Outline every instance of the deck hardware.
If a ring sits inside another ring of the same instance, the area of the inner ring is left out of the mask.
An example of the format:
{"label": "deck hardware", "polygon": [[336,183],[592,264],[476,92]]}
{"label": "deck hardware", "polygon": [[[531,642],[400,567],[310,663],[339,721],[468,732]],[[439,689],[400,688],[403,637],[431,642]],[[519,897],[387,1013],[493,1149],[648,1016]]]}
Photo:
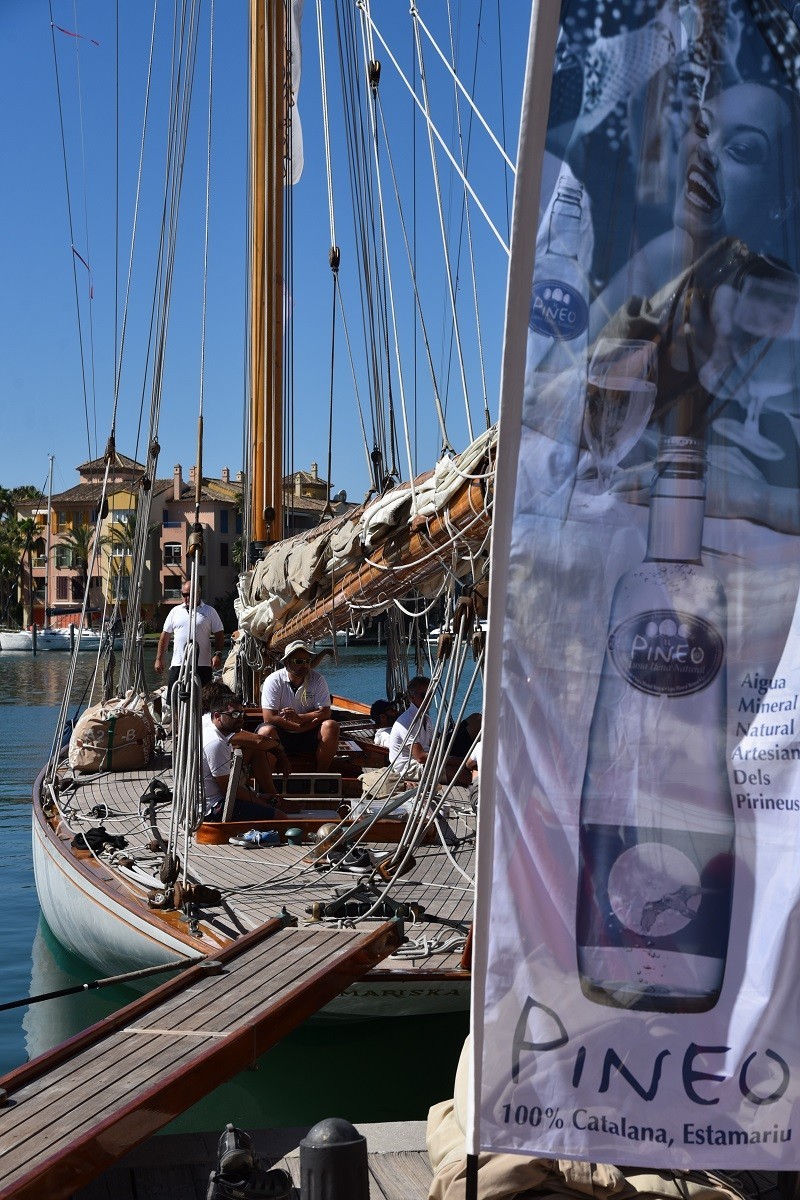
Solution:
{"label": "deck hardware", "polygon": [[207,975],[219,975],[225,973],[225,968],[223,963],[217,958],[204,958],[194,964],[199,968]]}
{"label": "deck hardware", "polygon": [[316,1124],[300,1142],[301,1197],[310,1198],[320,1196],[345,1196],[352,1200],[369,1200],[369,1172],[366,1140],[350,1122],[339,1118],[329,1118]]}

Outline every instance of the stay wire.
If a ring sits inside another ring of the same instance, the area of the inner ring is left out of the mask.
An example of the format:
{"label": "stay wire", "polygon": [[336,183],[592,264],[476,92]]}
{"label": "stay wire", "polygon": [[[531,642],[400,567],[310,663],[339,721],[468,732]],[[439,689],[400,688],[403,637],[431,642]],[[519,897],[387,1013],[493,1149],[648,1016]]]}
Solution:
{"label": "stay wire", "polygon": [[78,337],[88,456],[90,460],[95,457],[92,448],[83,332],[74,246],[75,242],[74,225],[72,211],[70,182],[64,120],[64,114],[55,37],[56,28],[53,15],[52,0],[48,0],[54,69],[60,136],[65,183],[65,192],[71,253],[70,252]]}

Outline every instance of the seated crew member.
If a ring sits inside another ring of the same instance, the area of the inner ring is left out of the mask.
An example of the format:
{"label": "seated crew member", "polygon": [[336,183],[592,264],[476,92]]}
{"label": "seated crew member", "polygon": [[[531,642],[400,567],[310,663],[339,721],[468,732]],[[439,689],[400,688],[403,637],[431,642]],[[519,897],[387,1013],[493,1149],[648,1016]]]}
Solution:
{"label": "seated crew member", "polygon": [[[221,820],[231,767],[235,736],[240,733],[244,714],[241,702],[233,693],[230,698],[222,698],[203,716],[202,727],[204,783],[206,800],[204,821]],[[238,786],[232,820],[262,820],[287,817],[290,811],[299,811],[296,802],[289,801],[276,793],[267,751],[262,746],[252,743],[242,747],[243,758],[252,773],[255,786],[251,787],[245,779]]]}
{"label": "seated crew member", "polygon": [[[276,790],[272,781],[272,773],[277,769],[285,777],[291,773],[291,765],[276,733],[259,733],[240,728],[230,739],[232,747],[243,751],[245,767],[249,765],[249,757],[259,751],[266,752],[269,771],[269,782],[265,781],[262,790],[268,793]],[[202,708],[204,715],[213,710],[224,709],[228,702],[235,707],[243,707],[237,694],[221,680],[214,680],[202,689]]]}
{"label": "seated crew member", "polygon": [[480,735],[482,724],[482,715],[474,711],[461,721],[455,733],[450,749],[451,757],[464,761],[464,765],[473,772],[478,771],[480,752]]}
{"label": "seated crew member", "polygon": [[370,707],[370,717],[376,727],[373,739],[375,745],[389,749],[391,729],[398,715],[398,707],[394,702],[383,699],[376,699]]}
{"label": "seated crew member", "polygon": [[313,651],[300,639],[289,643],[285,650],[282,666],[268,676],[262,686],[261,699],[264,722],[256,732],[260,734],[277,734],[286,753],[314,753],[317,772],[329,771],[339,744],[339,724],[332,716],[330,692],[324,677],[312,667]]}
{"label": "seated crew member", "polygon": [[[422,707],[428,693],[430,681],[424,675],[410,679],[407,689],[409,705],[393,724],[390,735],[389,754],[390,765],[395,772],[407,779],[416,780],[421,778],[424,765],[432,748],[434,729],[430,716]],[[471,783],[471,771],[462,767],[461,760],[449,756],[444,762],[443,775],[446,780],[466,784]]]}

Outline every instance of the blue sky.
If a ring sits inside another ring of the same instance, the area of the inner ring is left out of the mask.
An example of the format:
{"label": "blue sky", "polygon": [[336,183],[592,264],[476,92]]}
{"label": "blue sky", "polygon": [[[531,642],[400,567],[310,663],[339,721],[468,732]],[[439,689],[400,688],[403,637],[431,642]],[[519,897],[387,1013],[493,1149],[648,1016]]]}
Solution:
{"label": "blue sky", "polygon": [[[108,0],[51,0],[54,23],[83,38],[51,30],[49,0],[4,0],[0,8],[0,91],[4,116],[4,183],[0,196],[4,247],[0,307],[0,380],[5,438],[0,439],[0,484],[45,483],[48,452],[56,456],[54,487],[60,491],[76,482],[75,465],[103,450],[111,424],[116,344],[126,277],[152,7],[150,0],[119,4],[120,101],[115,94],[117,43],[114,5]],[[211,202],[205,378],[205,474],[241,467],[245,292],[246,0],[216,0]],[[300,97],[306,167],[294,194],[295,264],[290,307],[295,349],[294,468],[327,471],[331,344],[331,287],[315,5],[306,0]],[[160,428],[160,476],[194,462],[199,391],[209,2],[205,4],[181,213]],[[417,123],[414,161],[408,95],[381,46],[383,111],[402,120],[392,154],[407,201],[414,183],[418,215],[408,211],[433,357],[456,450],[468,442],[459,370],[452,351],[438,221],[430,184],[430,159],[424,127]],[[502,70],[498,49],[497,0],[465,0],[456,34],[465,82],[472,78],[475,28],[481,16],[477,69],[479,104],[496,133],[514,159],[529,13],[526,0],[502,0]],[[149,179],[143,187],[134,281],[128,318],[117,422],[117,450],[144,458],[137,437],[160,197]],[[438,445],[424,351],[414,332],[411,291],[391,195],[386,196],[415,469],[432,466]],[[507,258],[473,205],[471,225],[479,262],[479,294],[490,413],[496,418]],[[337,333],[331,483],[359,500],[370,485],[340,321]],[[477,125],[472,135],[470,179],[505,239],[513,178]],[[372,14],[411,76],[413,44],[406,0],[373,0]],[[353,223],[347,201],[336,194],[337,240],[342,248],[341,287],[351,297],[355,291]],[[429,84],[443,134],[450,137],[455,127],[451,90],[431,48],[425,47]],[[468,376],[478,380],[477,334],[471,316],[469,266],[462,256],[459,293]],[[71,252],[53,51],[55,42],[67,152],[75,250],[91,268],[92,300],[87,267]],[[444,0],[422,0],[421,17],[447,49],[447,7]],[[327,49],[333,138],[341,132],[336,53]],[[445,209],[458,213],[460,197],[439,151]],[[165,30],[172,1],[160,0],[158,66],[165,62]],[[470,382],[470,404],[477,433],[483,426],[481,389]],[[83,323],[88,432],[76,312],[76,287]],[[360,309],[348,304],[348,321],[359,361]],[[343,182],[347,163],[337,143],[333,176]],[[152,110],[160,112],[163,70],[154,80]],[[119,204],[115,198],[117,112],[120,132]],[[160,163],[156,125],[147,160]],[[325,24],[333,31],[334,0],[325,0]],[[359,366],[359,392],[367,400],[363,368]]]}

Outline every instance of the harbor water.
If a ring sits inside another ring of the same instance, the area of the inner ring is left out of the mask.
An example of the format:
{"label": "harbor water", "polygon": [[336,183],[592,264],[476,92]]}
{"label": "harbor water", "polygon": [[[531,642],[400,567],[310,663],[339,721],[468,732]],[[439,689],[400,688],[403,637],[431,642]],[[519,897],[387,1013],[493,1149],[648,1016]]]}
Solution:
{"label": "harbor water", "polygon": [[[467,1014],[444,1015],[333,1024],[312,1021],[301,1027],[261,1059],[256,1070],[245,1072],[196,1105],[169,1127],[169,1132],[217,1130],[228,1121],[251,1127],[304,1125],[335,1114],[356,1121],[424,1119],[429,1105],[451,1095],[456,1064],[468,1026]],[[49,752],[69,665],[67,653],[0,653],[0,849],[7,943],[0,969],[0,1005],[91,981],[98,973],[59,946],[40,916],[31,860],[31,787]],[[0,1011],[0,1075],[133,1000],[137,994],[123,987],[113,987]],[[320,666],[334,692],[368,702],[386,694],[385,652],[378,647],[338,647],[336,663],[329,659]],[[74,692],[79,699],[91,686],[95,655],[80,654]],[[152,650],[147,655],[151,684],[157,687]],[[480,693],[470,699],[469,710],[480,709]]]}

